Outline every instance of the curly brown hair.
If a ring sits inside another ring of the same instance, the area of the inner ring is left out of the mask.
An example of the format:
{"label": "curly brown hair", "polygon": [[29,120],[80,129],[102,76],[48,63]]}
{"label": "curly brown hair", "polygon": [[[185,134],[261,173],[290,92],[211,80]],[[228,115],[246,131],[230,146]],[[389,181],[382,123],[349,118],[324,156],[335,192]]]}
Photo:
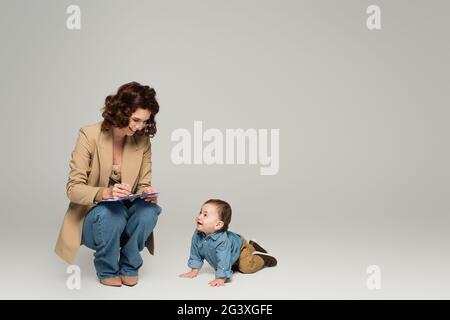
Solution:
{"label": "curly brown hair", "polygon": [[110,128],[115,127],[123,128],[129,125],[131,115],[139,108],[145,109],[150,111],[150,117],[145,126],[144,129],[137,131],[136,134],[141,136],[144,135],[153,137],[157,132],[155,117],[159,110],[159,105],[155,97],[156,93],[155,90],[147,85],[142,85],[139,83],[134,81],[129,83],[124,84],[118,89],[117,93],[106,97],[103,109],[102,116],[104,119],[101,126],[101,131],[108,131]]}

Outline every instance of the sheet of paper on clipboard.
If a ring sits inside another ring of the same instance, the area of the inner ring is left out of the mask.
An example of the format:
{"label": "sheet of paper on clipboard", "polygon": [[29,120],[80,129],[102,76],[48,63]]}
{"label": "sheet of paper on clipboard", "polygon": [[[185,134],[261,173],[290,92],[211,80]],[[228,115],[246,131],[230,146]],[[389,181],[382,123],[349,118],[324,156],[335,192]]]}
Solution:
{"label": "sheet of paper on clipboard", "polygon": [[144,199],[160,193],[158,192],[150,192],[152,193],[134,194],[130,194],[129,196],[116,199],[107,199],[99,201],[98,202],[98,203],[105,202],[114,202],[128,200],[132,202],[133,201],[139,198],[142,199]]}

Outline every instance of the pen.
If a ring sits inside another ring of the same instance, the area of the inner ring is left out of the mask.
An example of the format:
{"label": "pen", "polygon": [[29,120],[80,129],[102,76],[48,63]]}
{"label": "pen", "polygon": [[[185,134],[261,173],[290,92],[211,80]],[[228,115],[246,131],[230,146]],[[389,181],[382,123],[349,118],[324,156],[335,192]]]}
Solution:
{"label": "pen", "polygon": [[[110,180],[118,184],[123,184],[121,182],[111,177],[110,176]],[[132,195],[131,192],[130,195]]]}
{"label": "pen", "polygon": [[111,176],[110,179],[111,180],[116,183],[119,184],[121,184],[121,182],[112,178]]}

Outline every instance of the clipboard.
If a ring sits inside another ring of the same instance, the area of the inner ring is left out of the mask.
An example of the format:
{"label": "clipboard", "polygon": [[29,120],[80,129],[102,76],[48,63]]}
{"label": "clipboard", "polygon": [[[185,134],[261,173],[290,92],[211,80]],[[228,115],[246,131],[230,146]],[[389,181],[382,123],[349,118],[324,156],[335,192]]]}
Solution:
{"label": "clipboard", "polygon": [[96,203],[107,202],[114,202],[128,200],[132,202],[133,201],[139,198],[140,199],[144,199],[160,193],[161,192],[151,192],[153,193],[134,194],[130,194],[129,196],[121,198],[115,199],[107,199],[99,201]]}

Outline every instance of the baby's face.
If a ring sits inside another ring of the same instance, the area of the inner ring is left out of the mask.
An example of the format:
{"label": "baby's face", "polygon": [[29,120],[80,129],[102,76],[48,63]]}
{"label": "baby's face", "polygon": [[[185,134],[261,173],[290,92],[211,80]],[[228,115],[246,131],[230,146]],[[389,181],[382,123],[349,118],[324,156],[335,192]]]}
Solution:
{"label": "baby's face", "polygon": [[202,232],[207,235],[216,231],[221,228],[221,222],[220,220],[217,206],[212,204],[203,205],[199,214],[196,220],[197,224],[196,225],[197,230]]}

